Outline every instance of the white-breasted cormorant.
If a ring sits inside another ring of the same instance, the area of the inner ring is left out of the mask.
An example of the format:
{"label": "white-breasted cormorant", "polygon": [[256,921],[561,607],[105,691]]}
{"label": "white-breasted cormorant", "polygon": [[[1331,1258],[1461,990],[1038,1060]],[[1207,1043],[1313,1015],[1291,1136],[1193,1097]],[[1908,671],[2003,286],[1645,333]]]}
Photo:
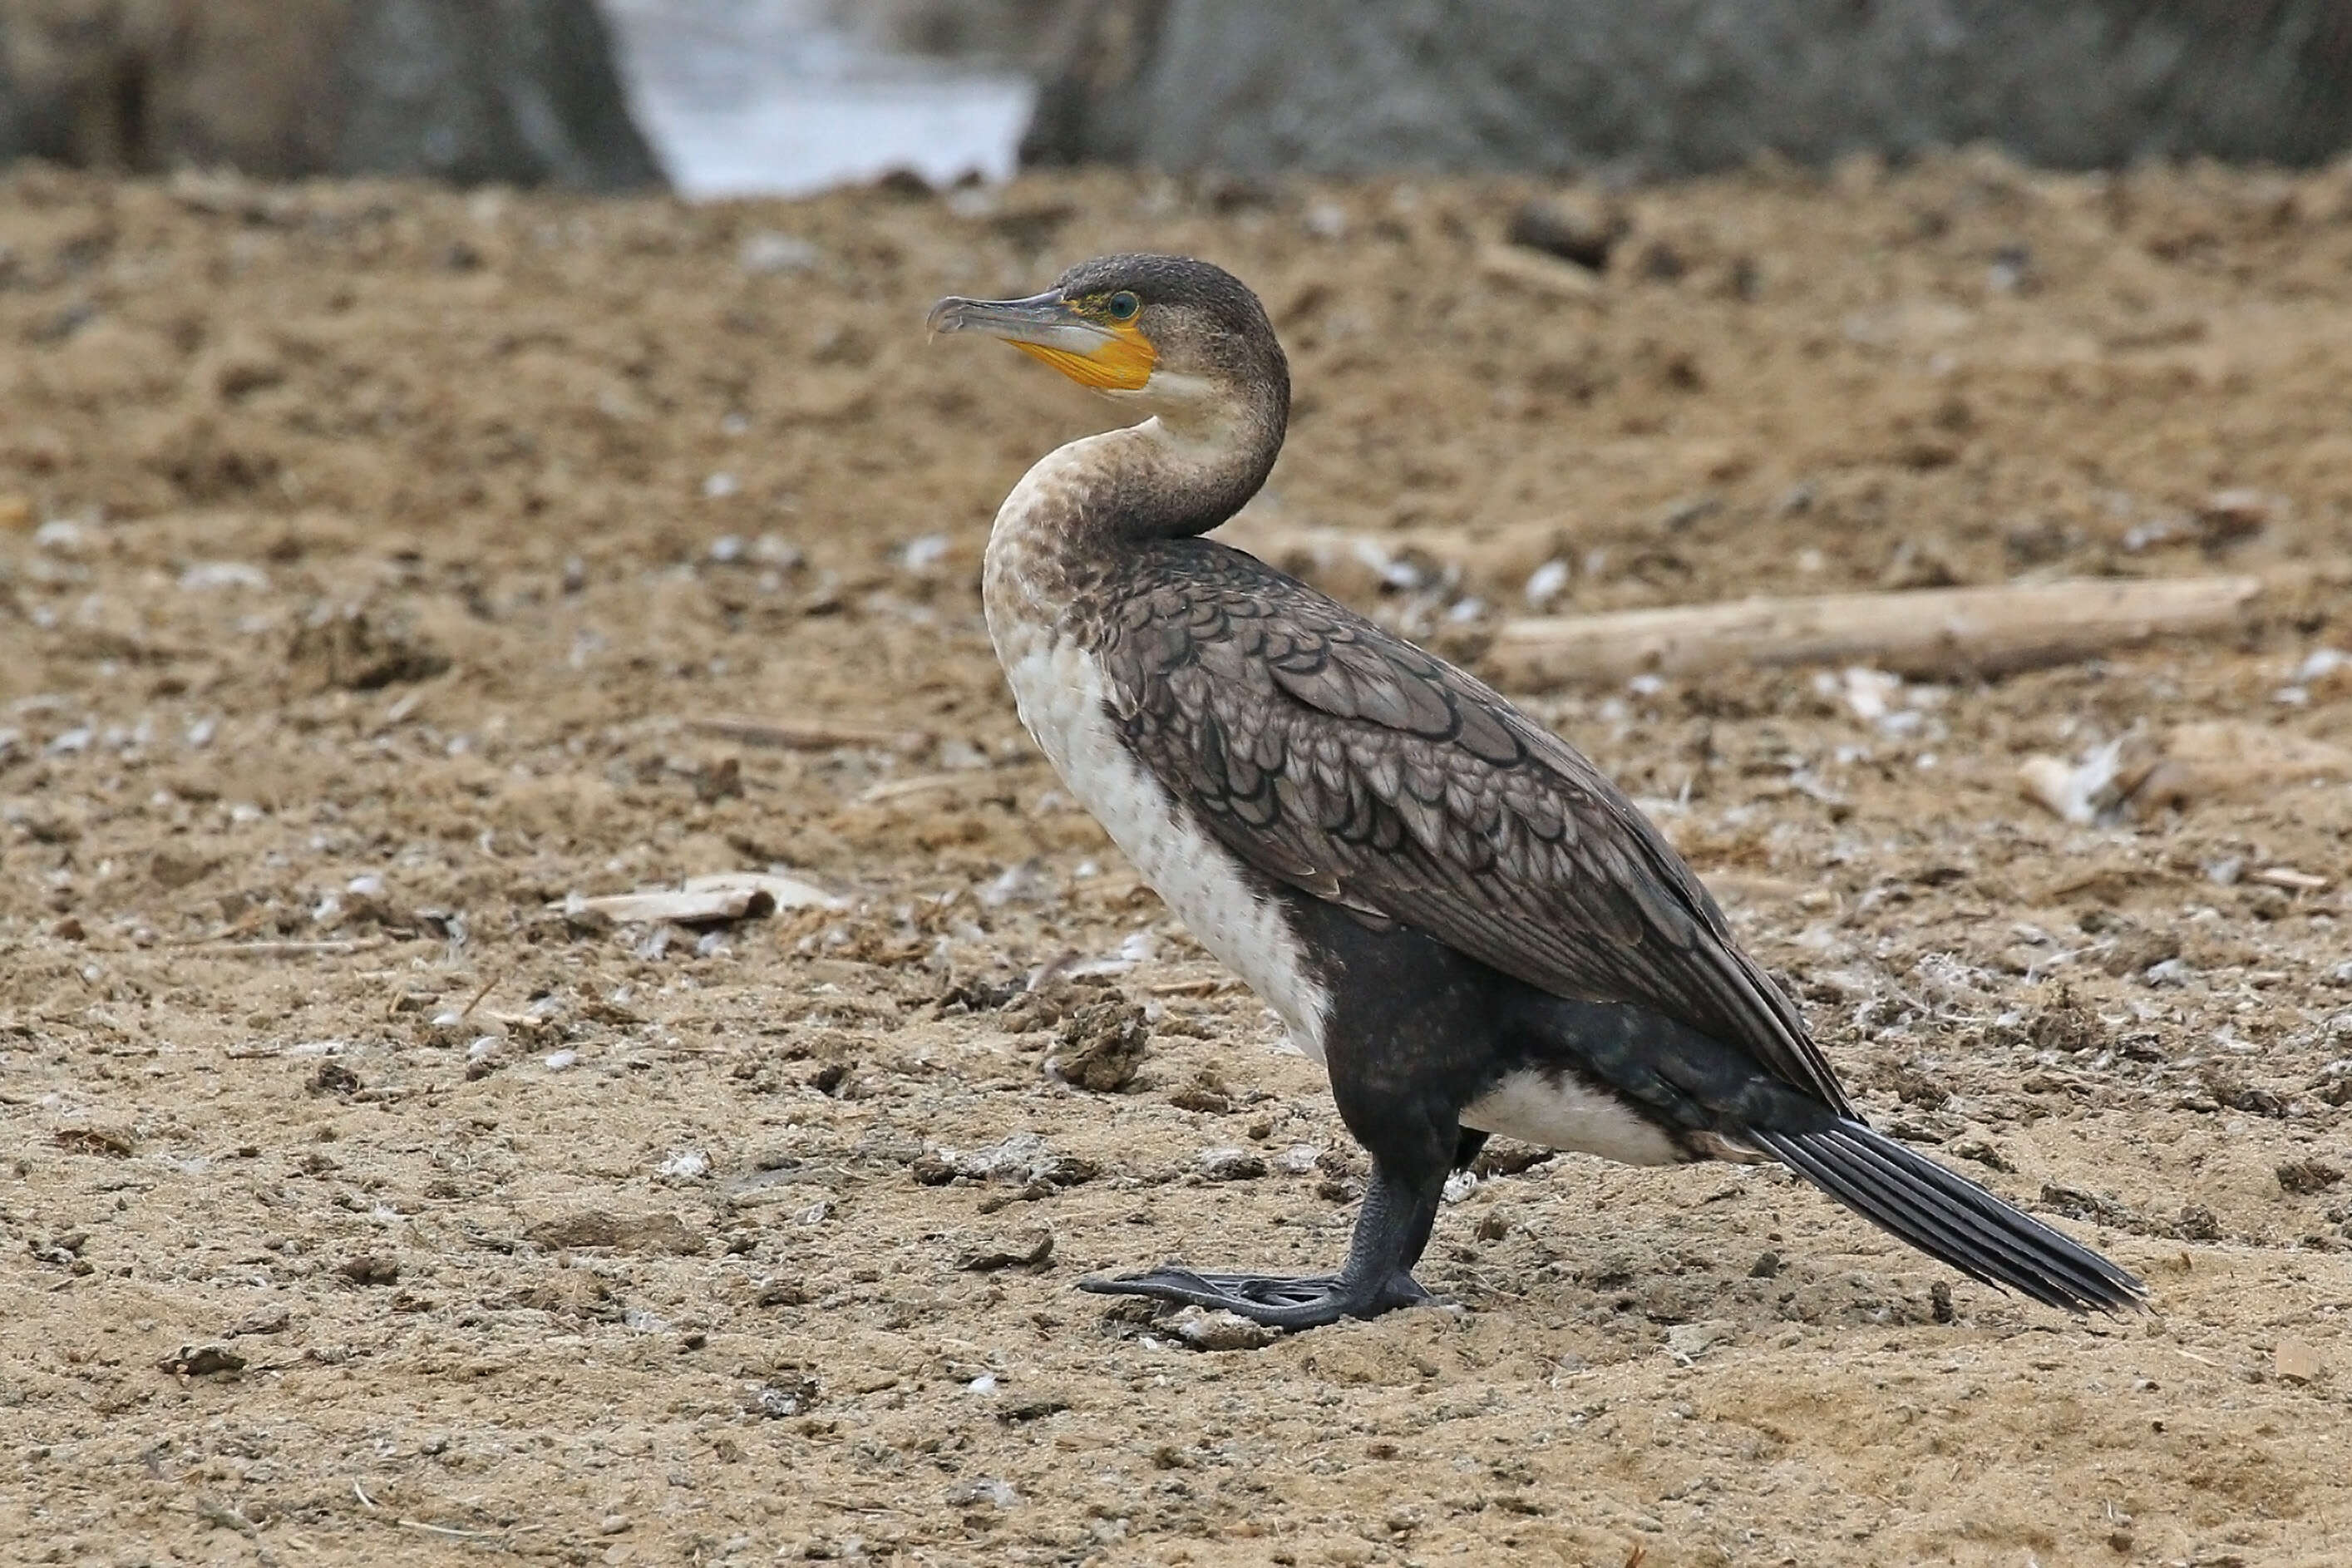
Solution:
{"label": "white-breasted cormorant", "polygon": [[1975,1184],[1869,1128],[1854,1111],[1788,994],[1739,948],[1718,906],[1653,825],[1585,758],[1481,682],[1250,555],[1200,536],[1229,519],[1265,480],[1286,434],[1287,362],[1257,298],[1226,271],[1191,258],[1130,254],[1081,263],[1045,293],[1017,301],[941,300],[930,329],[994,335],[1150,416],[1061,447],[1030,469],[998,511],[984,561],[986,619],[1024,723],[1067,785],[1200,941],[1280,1014],[1299,1047],[1327,1068],[1339,1115],[1374,1166],[1347,1258],[1337,1275],[1286,1279],[1180,1267],[1084,1285],[1232,1311],[1296,1329],[1429,1300],[1411,1273],[1429,1237],[1445,1180],[1493,1133],[1636,1163],[1775,1159],[1889,1233],[1972,1277],[2071,1310],[2139,1309],[2146,1291],[2130,1274]]}

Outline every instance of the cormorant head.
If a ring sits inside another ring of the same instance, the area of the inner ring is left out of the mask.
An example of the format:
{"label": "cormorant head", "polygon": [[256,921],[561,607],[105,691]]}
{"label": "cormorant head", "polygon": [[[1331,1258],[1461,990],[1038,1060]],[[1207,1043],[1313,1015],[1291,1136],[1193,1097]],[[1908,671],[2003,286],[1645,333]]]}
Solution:
{"label": "cormorant head", "polygon": [[926,322],[933,332],[971,331],[1002,338],[1082,384],[1118,397],[1134,399],[1177,424],[1243,415],[1271,420],[1277,443],[1289,402],[1287,363],[1262,305],[1249,288],[1218,267],[1190,258],[1133,253],[1100,258],[1075,265],[1045,293],[1013,300],[941,300]]}

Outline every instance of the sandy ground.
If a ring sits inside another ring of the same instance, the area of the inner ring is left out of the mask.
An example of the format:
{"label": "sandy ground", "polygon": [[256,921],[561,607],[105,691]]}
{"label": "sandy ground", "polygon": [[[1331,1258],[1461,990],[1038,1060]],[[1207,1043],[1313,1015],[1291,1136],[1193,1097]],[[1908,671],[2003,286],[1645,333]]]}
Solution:
{"label": "sandy ground", "polygon": [[[939,198],[888,191],[700,210],[373,187],[111,184],[33,169],[0,182],[0,1558],[78,1563],[395,1561],[1749,1564],[2340,1563],[2352,1519],[2352,674],[2323,655],[2352,645],[2352,174],[2044,179],[1960,157],[1899,176],[1759,174],[1630,197],[1631,233],[1590,298],[1553,297],[1481,268],[1523,191],[1496,184],[1256,190],[1099,174]],[[2273,584],[2246,635],[1989,682],[1918,686],[1798,670],[1526,694],[1659,813],[1766,962],[1789,974],[1870,1114],[2141,1270],[2158,1303],[2145,1321],[2076,1323],[1952,1278],[1773,1170],[1503,1160],[1446,1211],[1422,1278],[1461,1304],[1220,1352],[1072,1288],[1081,1273],[1182,1258],[1300,1268],[1337,1257],[1362,1174],[1317,1076],[1142,889],[1021,735],[981,627],[974,574],[990,512],[1025,465],[1105,410],[993,344],[923,342],[921,310],[940,292],[1030,291],[1086,254],[1147,246],[1210,255],[1261,289],[1292,345],[1301,399],[1291,448],[1238,532],[1310,561],[1324,532],[1329,586],[1468,656],[1535,574],[1559,610],[2024,576],[2262,572]],[[2245,767],[2141,818],[2071,827],[2019,797],[2018,763],[2213,724]],[[604,923],[566,898],[776,868],[831,898],[707,931]],[[1136,1022],[1150,1047],[1123,1092],[1074,1089],[1046,1072]],[[850,743],[793,750],[709,727],[728,715],[834,731]]]}

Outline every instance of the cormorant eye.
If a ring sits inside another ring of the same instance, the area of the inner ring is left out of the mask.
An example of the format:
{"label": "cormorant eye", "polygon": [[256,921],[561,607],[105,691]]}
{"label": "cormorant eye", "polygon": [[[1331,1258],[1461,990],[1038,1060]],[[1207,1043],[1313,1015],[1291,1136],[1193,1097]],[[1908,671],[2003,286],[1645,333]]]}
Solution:
{"label": "cormorant eye", "polygon": [[1107,313],[1114,321],[1122,322],[1132,321],[1139,312],[1140,301],[1137,295],[1130,291],[1121,290],[1110,296],[1106,305]]}

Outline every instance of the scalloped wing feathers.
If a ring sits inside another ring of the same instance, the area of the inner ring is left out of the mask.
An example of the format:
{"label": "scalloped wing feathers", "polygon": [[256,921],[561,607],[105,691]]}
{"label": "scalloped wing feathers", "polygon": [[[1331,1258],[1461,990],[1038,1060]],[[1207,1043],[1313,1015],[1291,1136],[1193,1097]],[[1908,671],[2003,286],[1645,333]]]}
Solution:
{"label": "scalloped wing feathers", "polygon": [[1181,540],[1142,552],[1100,637],[1113,717],[1145,765],[1224,843],[1263,871],[1380,924],[1405,923],[1528,984],[1567,997],[1643,1005],[1748,1049],[1769,1072],[1847,1112],[1847,1100],[1787,994],[1736,946],[1722,912],[1669,844],[1587,760],[1482,684],[1248,555],[1206,540]]}

